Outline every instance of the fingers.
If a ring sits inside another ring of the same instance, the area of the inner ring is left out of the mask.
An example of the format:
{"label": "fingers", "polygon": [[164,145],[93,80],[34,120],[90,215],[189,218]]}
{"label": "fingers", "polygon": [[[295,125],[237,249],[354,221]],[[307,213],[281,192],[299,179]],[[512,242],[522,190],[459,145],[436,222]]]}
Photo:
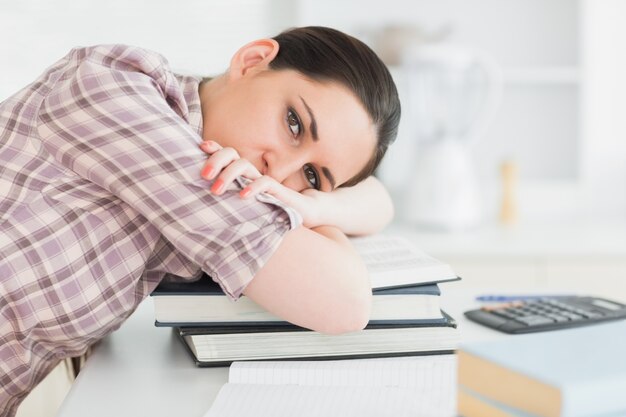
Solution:
{"label": "fingers", "polygon": [[261,193],[267,193],[274,196],[280,200],[285,201],[301,195],[300,193],[284,186],[271,177],[263,175],[249,184],[242,190],[240,192],[240,196],[244,198],[249,198]]}
{"label": "fingers", "polygon": [[318,194],[309,193],[305,191],[301,193],[285,186],[268,176],[262,176],[249,184],[240,192],[240,196],[245,199],[250,198],[260,193],[266,193],[273,196],[288,206],[296,210],[302,216],[303,224],[307,227],[315,227],[321,225],[319,212],[320,204],[317,199]]}
{"label": "fingers", "polygon": [[214,179],[222,170],[235,161],[240,160],[239,154],[232,148],[221,148],[209,156],[201,172],[202,177],[208,180]]}
{"label": "fingers", "polygon": [[239,194],[243,198],[250,198],[260,193],[267,192],[273,186],[272,182],[275,181],[271,178],[266,176],[261,176],[261,177],[252,182],[242,189]]}
{"label": "fingers", "polygon": [[218,195],[222,193],[226,185],[234,182],[237,177],[242,176],[254,180],[261,178],[262,174],[246,159],[239,159],[232,162],[221,171],[212,185],[210,189],[213,193]]}
{"label": "fingers", "polygon": [[237,177],[242,176],[254,180],[261,177],[261,173],[246,159],[241,159],[239,154],[235,149],[228,147],[224,148],[214,141],[205,141],[199,146],[203,151],[210,155],[205,163],[200,175],[207,180],[215,180],[211,186],[210,191],[217,195],[222,194],[228,184],[234,182]]}
{"label": "fingers", "polygon": [[207,141],[203,141],[199,146],[201,150],[202,150],[206,153],[211,154],[223,148],[215,141],[207,140]]}

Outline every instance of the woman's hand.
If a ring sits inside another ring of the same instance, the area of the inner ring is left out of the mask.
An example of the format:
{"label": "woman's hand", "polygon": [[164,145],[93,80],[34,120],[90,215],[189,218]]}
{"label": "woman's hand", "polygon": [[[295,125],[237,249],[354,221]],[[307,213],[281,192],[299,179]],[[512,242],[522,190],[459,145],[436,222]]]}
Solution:
{"label": "woman's hand", "polygon": [[320,226],[334,226],[347,235],[366,235],[378,232],[388,225],[394,214],[393,202],[383,185],[374,177],[370,177],[355,186],[337,189],[331,192],[322,192],[311,188],[298,192],[286,187],[269,176],[261,174],[248,160],[241,158],[233,148],[223,148],[214,141],[205,141],[199,147],[209,155],[201,174],[207,180],[215,180],[210,190],[217,195],[222,193],[226,185],[234,181],[239,175],[252,180],[239,194],[243,198],[250,198],[260,193],[268,193],[299,212],[302,216],[304,226],[311,229]]}
{"label": "woman's hand", "polygon": [[223,148],[217,143],[213,141],[206,141],[201,143],[200,148],[205,152],[210,155],[205,164],[201,172],[201,176],[207,180],[214,180],[210,189],[214,194],[218,195],[222,194],[227,184],[233,182],[239,175],[252,180],[256,180],[264,176],[248,160],[240,158],[238,152],[232,148]]}
{"label": "woman's hand", "polygon": [[199,146],[203,151],[210,155],[200,173],[203,178],[214,181],[210,189],[216,195],[222,194],[228,184],[234,182],[237,177],[241,176],[253,180],[238,193],[244,199],[252,198],[260,193],[268,193],[296,210],[302,215],[304,226],[310,228],[321,226],[320,220],[320,213],[323,209],[324,193],[313,189],[305,190],[301,193],[286,187],[272,178],[259,172],[253,164],[240,156],[234,148],[223,148],[217,143],[213,141],[205,141]]}

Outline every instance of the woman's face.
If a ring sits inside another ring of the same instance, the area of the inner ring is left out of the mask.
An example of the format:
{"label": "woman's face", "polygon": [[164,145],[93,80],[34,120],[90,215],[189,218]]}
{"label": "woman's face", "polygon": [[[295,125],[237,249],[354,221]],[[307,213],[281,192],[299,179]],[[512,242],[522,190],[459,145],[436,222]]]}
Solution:
{"label": "woman's face", "polygon": [[330,191],[347,181],[362,170],[373,154],[376,144],[376,131],[367,113],[356,97],[347,89],[337,83],[313,81],[292,70],[253,69],[238,77],[225,79],[223,83],[208,94],[201,91],[203,99],[203,135],[205,140],[213,140],[225,147],[231,147],[238,151],[240,156],[248,160],[262,173],[297,191],[312,188]]}

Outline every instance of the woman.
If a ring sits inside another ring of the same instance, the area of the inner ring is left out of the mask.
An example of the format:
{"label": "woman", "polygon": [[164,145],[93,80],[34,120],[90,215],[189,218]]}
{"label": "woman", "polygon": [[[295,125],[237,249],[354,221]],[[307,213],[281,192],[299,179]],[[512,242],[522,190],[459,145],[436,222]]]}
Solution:
{"label": "woman", "polygon": [[[0,231],[0,313],[0,415],[13,415],[21,399],[64,357],[81,355],[89,346],[117,328],[168,273],[191,279],[208,272],[234,300],[243,293],[273,313],[299,325],[330,334],[360,329],[367,323],[371,293],[366,271],[345,235],[379,231],[391,218],[392,208],[385,190],[370,176],[396,134],[400,113],[396,89],[386,68],[370,49],[352,37],[330,29],[312,27],[293,30],[243,46],[234,56],[226,73],[212,80],[174,75],[161,55],[122,45],[78,48],[48,69],[39,79],[0,105],[1,216]],[[200,175],[206,156],[199,148],[210,155]]]}

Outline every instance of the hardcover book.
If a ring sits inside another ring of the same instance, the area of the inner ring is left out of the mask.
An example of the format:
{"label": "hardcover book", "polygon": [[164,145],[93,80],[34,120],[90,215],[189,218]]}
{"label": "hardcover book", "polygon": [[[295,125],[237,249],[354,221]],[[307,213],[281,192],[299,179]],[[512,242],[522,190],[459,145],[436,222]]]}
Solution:
{"label": "hardcover book", "polygon": [[369,324],[361,331],[339,335],[326,335],[289,324],[277,326],[239,326],[225,327],[221,326],[189,328],[175,328],[184,343],[199,366],[223,366],[235,361],[302,359],[338,359],[384,357],[451,353],[456,349],[459,337],[455,321],[443,311],[443,320],[427,320],[410,324],[393,323],[385,324]]}
{"label": "hardcover book", "polygon": [[460,387],[486,399],[529,414],[545,417],[580,417],[605,415],[626,411],[626,363],[624,356],[626,349],[626,319],[587,327],[515,336],[493,341],[464,345],[459,350],[458,382]]}
{"label": "hardcover book", "polygon": [[[199,280],[191,283],[164,282],[152,293],[154,303],[156,326],[176,326],[227,325],[253,323],[259,324],[283,322],[280,318],[268,312],[249,298],[244,296],[234,302],[225,295],[219,286],[206,275]],[[400,321],[443,320],[439,302],[440,290],[436,284],[388,289],[375,291],[372,303],[371,323],[384,323],[390,321]]]}
{"label": "hardcover book", "polygon": [[[431,257],[422,252],[406,239],[387,235],[377,235],[350,239],[361,255],[369,272],[373,291],[372,324],[403,320],[407,322],[429,320],[443,320],[439,301],[440,291],[437,283],[452,281],[459,279],[450,266]],[[245,296],[234,302],[225,296],[218,284],[205,275],[199,281],[191,282],[166,278],[152,293],[155,307],[156,326],[190,326],[247,323],[278,323],[280,319],[266,311]]]}
{"label": "hardcover book", "polygon": [[537,416],[516,409],[486,398],[464,387],[459,387],[457,391],[457,408],[458,414],[464,417],[535,417]]}

